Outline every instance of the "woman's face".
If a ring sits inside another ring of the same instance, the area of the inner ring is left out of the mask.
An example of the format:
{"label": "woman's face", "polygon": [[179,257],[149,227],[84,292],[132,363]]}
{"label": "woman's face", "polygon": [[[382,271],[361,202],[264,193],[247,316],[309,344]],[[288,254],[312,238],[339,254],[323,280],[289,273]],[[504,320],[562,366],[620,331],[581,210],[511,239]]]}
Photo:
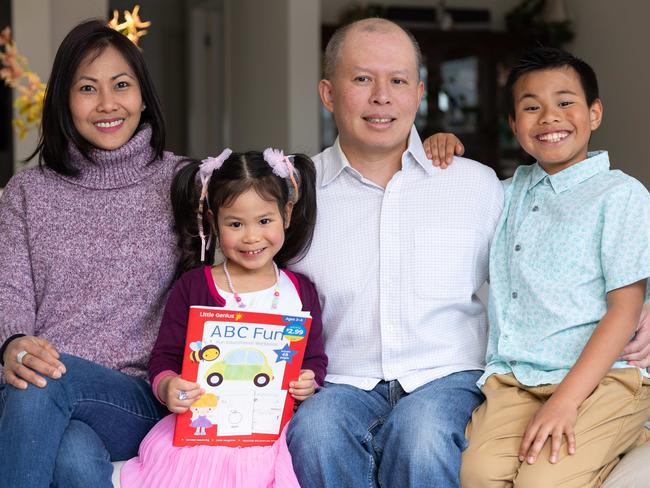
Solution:
{"label": "woman's face", "polygon": [[98,149],[107,150],[116,150],[130,140],[138,127],[144,106],[138,80],[130,65],[118,50],[109,45],[97,57],[96,52],[89,53],[80,64],[73,78],[70,95],[70,108],[75,128],[82,137]]}

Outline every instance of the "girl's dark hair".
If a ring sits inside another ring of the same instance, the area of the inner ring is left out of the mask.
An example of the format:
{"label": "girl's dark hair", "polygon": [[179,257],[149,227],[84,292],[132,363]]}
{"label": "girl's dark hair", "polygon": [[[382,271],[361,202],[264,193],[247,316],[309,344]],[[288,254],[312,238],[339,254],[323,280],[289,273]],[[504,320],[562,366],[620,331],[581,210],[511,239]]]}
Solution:
{"label": "girl's dark hair", "polygon": [[[206,263],[213,263],[219,235],[215,236],[208,215],[208,210],[212,208],[215,218],[220,208],[230,205],[238,196],[250,189],[254,189],[262,198],[276,202],[284,218],[284,212],[289,199],[289,189],[290,181],[274,174],[271,167],[264,159],[262,153],[253,151],[244,153],[232,153],[221,168],[213,172],[208,185],[208,201],[203,210],[201,221],[206,236],[213,235],[206,250]],[[199,235],[197,214],[201,189],[196,177],[200,162],[195,160],[185,160],[186,165],[178,171],[172,183],[171,194],[175,226],[181,251],[178,274],[203,264],[200,257],[201,243]],[[273,260],[279,267],[283,267],[302,258],[308,250],[312,241],[316,220],[316,192],[315,187],[316,173],[312,160],[305,155],[297,154],[292,161],[298,174],[299,188],[299,199],[294,205],[288,227],[285,231],[285,242]]]}
{"label": "girl's dark hair", "polygon": [[153,159],[162,158],[165,142],[165,127],[160,103],[142,54],[136,46],[124,35],[107,26],[103,20],[89,20],[78,25],[71,30],[62,42],[56,54],[45,94],[40,137],[37,148],[27,159],[31,159],[38,155],[39,163],[61,174],[73,176],[78,175],[78,170],[69,164],[68,143],[73,143],[88,160],[93,146],[80,135],[74,125],[70,108],[70,92],[74,76],[83,59],[91,52],[94,57],[99,56],[109,45],[118,50],[129,64],[137,78],[145,108],[141,115],[140,125],[149,124],[152,129],[151,145],[154,151]]}

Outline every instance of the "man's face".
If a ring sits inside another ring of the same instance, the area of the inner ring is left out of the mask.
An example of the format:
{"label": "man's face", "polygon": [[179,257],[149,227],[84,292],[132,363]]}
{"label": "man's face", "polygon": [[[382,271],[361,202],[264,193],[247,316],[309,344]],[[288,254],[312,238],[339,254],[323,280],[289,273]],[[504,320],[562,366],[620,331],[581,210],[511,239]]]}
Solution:
{"label": "man's face", "polygon": [[342,147],[348,159],[386,156],[400,153],[405,150],[409,134],[425,87],[418,77],[416,57],[412,44],[406,34],[394,27],[384,32],[364,32],[355,28],[346,34],[334,73],[330,80],[321,80],[319,90],[323,104],[334,115]]}
{"label": "man's face", "polygon": [[537,160],[547,173],[554,174],[587,158],[588,145],[591,132],[599,127],[602,117],[602,105],[599,99],[589,106],[577,72],[571,66],[530,72],[518,79],[513,88],[515,118],[510,118],[511,128],[523,149]]}

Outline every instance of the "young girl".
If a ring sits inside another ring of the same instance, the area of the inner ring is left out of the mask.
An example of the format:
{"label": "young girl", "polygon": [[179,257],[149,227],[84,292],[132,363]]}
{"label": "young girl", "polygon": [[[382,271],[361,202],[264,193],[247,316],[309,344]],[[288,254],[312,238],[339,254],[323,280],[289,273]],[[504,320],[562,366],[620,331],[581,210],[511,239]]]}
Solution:
{"label": "young girl", "polygon": [[[315,223],[315,171],[310,158],[296,154],[291,160],[279,151],[268,149],[262,153],[231,154],[227,149],[219,157],[189,164],[178,173],[172,188],[172,197],[183,255],[181,267],[189,270],[178,279],[168,300],[157,340],[150,359],[149,371],[153,392],[173,413],[184,413],[205,395],[198,385],[180,378],[189,306],[198,305],[290,313],[303,310],[311,312],[312,322],[300,378],[290,384],[289,392],[298,402],[309,398],[324,381],[327,359],[324,352],[319,301],[313,285],[304,276],[283,269],[288,263],[301,257],[310,245]],[[139,457],[128,462],[121,470],[121,486],[143,487],[147,486],[298,487],[284,435],[272,446],[240,448],[204,446],[172,447],[175,416],[171,414],[156,425],[142,443]],[[212,262],[217,243],[223,256],[215,266],[204,266],[204,262]]]}
{"label": "young girl", "polygon": [[178,257],[168,193],[179,158],[164,152],[165,134],[161,108],[141,52],[125,36],[107,27],[103,21],[88,21],[73,28],[57,51],[45,96],[40,141],[36,151],[42,167],[21,171],[10,180],[0,201],[0,360],[2,364],[0,393],[0,484],[17,488],[41,486],[109,486],[113,467],[110,462],[134,456],[143,437],[164,413],[146,382],[146,364],[162,315],[162,305],[173,279]]}

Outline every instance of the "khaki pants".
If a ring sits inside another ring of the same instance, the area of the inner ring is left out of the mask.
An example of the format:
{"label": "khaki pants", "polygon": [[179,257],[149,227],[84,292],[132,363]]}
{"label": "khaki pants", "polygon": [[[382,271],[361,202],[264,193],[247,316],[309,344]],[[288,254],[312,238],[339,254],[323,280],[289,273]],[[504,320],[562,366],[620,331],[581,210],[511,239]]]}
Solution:
{"label": "khaki pants", "polygon": [[540,488],[572,488],[599,487],[624,453],[645,442],[647,433],[644,427],[650,407],[650,382],[642,377],[637,368],[611,369],[590,396],[580,406],[575,427],[576,441],[576,453],[569,457],[564,437],[558,463],[549,464],[550,441],[546,442],[534,465],[519,462],[518,455],[520,444],[530,419],[555,390],[557,385],[530,387],[523,386],[511,375],[491,375],[482,388],[487,400],[474,411],[466,430],[469,446],[462,455],[461,480],[463,488],[499,487]]}

